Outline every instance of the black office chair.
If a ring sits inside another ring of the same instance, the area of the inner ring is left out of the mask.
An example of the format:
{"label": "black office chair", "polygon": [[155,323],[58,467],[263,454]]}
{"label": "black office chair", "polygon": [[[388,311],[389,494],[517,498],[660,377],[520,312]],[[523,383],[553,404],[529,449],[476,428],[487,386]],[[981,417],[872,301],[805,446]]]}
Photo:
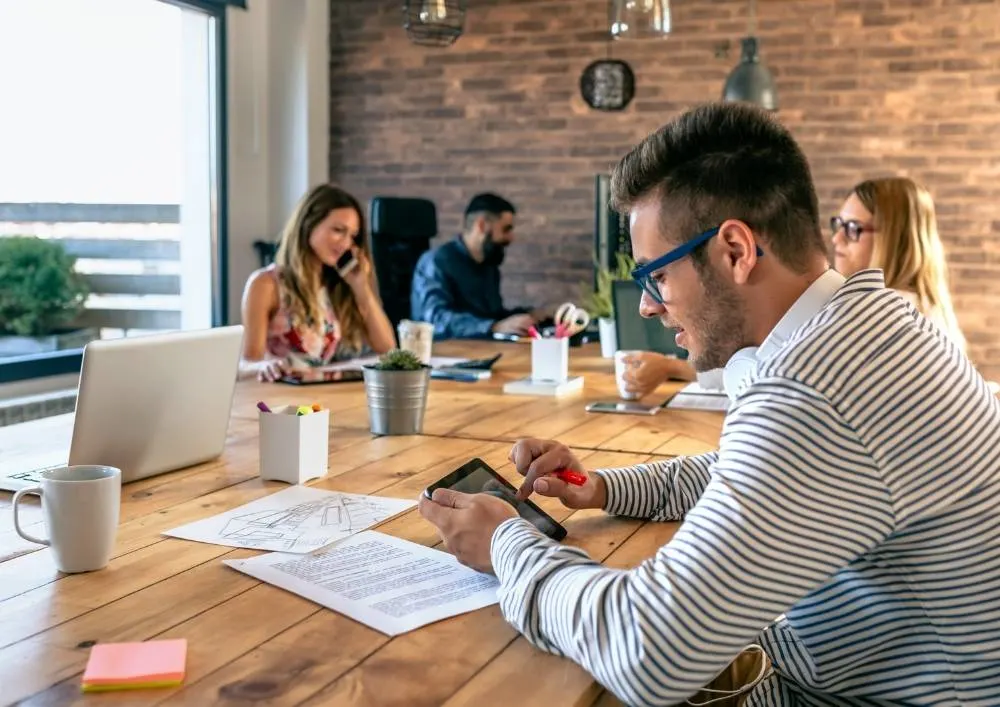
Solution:
{"label": "black office chair", "polygon": [[421,198],[376,197],[371,201],[369,210],[370,238],[373,263],[384,308],[395,330],[399,322],[410,317],[412,279],[418,259],[430,246],[430,240],[437,235],[436,207],[432,201]]}
{"label": "black office chair", "polygon": [[259,262],[261,267],[265,267],[273,263],[278,246],[278,241],[272,241],[256,240],[252,244],[258,256]]}

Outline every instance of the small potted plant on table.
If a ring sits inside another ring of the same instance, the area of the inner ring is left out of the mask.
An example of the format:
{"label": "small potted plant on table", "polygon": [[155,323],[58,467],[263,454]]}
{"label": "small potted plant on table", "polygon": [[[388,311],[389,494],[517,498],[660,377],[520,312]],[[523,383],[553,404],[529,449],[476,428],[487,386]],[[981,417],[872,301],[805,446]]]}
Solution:
{"label": "small potted plant on table", "polygon": [[376,435],[400,435],[421,434],[428,390],[430,367],[423,364],[413,352],[399,349],[393,349],[380,357],[376,363],[364,367],[363,371],[370,421],[371,432]]}
{"label": "small potted plant on table", "polygon": [[631,279],[631,273],[635,266],[634,260],[627,254],[619,252],[616,256],[616,264],[614,269],[610,270],[599,267],[597,271],[597,281],[595,290],[586,294],[584,300],[584,307],[593,319],[597,320],[600,339],[602,356],[606,358],[613,358],[617,349],[617,342],[612,290],[614,281],[623,281]]}

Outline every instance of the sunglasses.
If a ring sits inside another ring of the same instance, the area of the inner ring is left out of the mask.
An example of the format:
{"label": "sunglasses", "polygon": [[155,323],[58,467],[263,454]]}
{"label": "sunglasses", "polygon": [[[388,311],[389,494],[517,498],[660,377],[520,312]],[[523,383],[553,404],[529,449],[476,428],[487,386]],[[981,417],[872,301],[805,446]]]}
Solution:
{"label": "sunglasses", "polygon": [[[674,249],[654,260],[633,270],[631,275],[641,289],[659,304],[666,304],[659,290],[659,285],[653,276],[658,270],[691,254],[694,250],[703,245],[720,232],[721,226],[707,230]],[[756,251],[759,258],[765,254],[758,245]]]}
{"label": "sunglasses", "polygon": [[833,216],[830,220],[831,237],[835,236],[842,228],[847,239],[852,242],[857,242],[863,233],[873,231],[873,227],[855,220],[845,220],[837,216]]}

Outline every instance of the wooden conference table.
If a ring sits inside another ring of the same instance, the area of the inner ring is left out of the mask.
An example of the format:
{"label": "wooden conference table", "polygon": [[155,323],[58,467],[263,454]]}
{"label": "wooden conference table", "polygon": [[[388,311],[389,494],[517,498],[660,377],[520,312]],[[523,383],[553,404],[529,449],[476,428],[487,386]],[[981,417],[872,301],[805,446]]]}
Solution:
{"label": "wooden conference table", "polygon": [[[543,398],[503,395],[502,384],[530,372],[529,349],[523,345],[446,342],[435,345],[435,355],[480,357],[501,351],[492,379],[473,383],[432,380],[423,436],[373,438],[370,433],[362,383],[299,387],[242,382],[238,385],[225,453],[216,461],[123,486],[119,531],[114,556],[107,569],[84,575],[61,575],[55,570],[50,551],[20,539],[13,530],[10,493],[0,492],[0,705],[401,705],[609,705],[617,702],[573,662],[536,651],[505,622],[496,606],[452,618],[392,639],[350,619],[224,566],[221,559],[253,556],[256,552],[165,537],[161,532],[257,499],[285,487],[278,482],[262,482],[257,475],[257,400],[273,404],[318,402],[331,409],[329,475],[309,485],[340,491],[409,498],[472,457],[481,457],[513,482],[517,474],[506,459],[513,439],[526,435],[555,438],[574,446],[587,467],[614,466],[709,450],[717,444],[723,418],[720,413],[665,410],[653,417],[585,413],[586,402],[616,399],[612,364],[592,345],[571,349],[570,375],[585,375],[584,391],[565,398]],[[181,688],[86,695],[80,692],[80,677],[93,642],[139,641],[155,638],[186,638],[189,644],[186,680]],[[653,554],[674,532],[676,525],[610,517],[599,511],[570,512],[548,498],[535,501],[569,529],[565,542],[582,548],[611,567],[631,567]],[[0,428],[0,450],[38,448],[72,423],[65,416]],[[440,544],[435,530],[414,510],[381,524],[379,531],[431,546]],[[35,498],[22,508],[22,518],[44,536],[41,510]]]}

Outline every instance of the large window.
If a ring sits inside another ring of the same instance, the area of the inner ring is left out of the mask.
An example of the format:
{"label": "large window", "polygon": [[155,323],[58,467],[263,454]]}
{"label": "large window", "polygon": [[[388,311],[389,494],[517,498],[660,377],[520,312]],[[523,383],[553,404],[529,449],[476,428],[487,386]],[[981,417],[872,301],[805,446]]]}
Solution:
{"label": "large window", "polygon": [[4,109],[0,114],[0,237],[28,236],[57,244],[72,256],[89,292],[82,312],[58,331],[36,329],[31,336],[12,338],[10,322],[0,321],[0,382],[78,370],[82,344],[89,338],[126,336],[145,332],[209,327],[223,322],[225,309],[224,38],[224,3],[147,0],[0,0],[0,63],[4,68]]}

